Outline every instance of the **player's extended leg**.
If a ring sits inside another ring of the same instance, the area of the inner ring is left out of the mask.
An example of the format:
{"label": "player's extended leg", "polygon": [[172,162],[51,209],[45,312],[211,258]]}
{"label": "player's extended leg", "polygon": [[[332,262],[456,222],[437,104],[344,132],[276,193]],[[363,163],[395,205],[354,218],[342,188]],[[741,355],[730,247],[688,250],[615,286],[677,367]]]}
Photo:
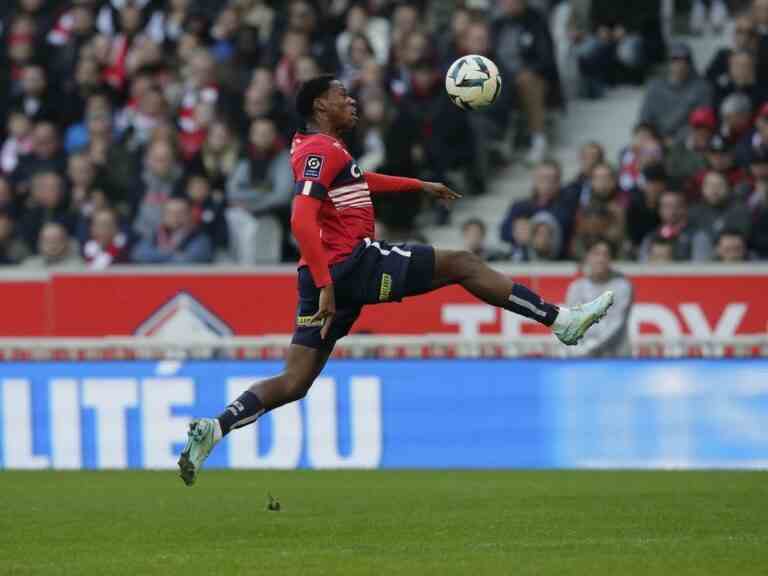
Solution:
{"label": "player's extended leg", "polygon": [[467,251],[436,250],[432,290],[458,283],[479,299],[491,305],[503,308],[532,319],[550,327],[558,338],[567,345],[576,345],[589,328],[603,317],[613,302],[613,293],[609,290],[593,301],[577,307],[569,308],[561,308],[546,302],[539,296],[524,285],[516,283],[504,275],[492,269],[479,256]]}
{"label": "player's extended leg", "polygon": [[204,418],[193,420],[189,426],[188,440],[181,454],[178,463],[181,477],[187,486],[193,485],[202,464],[218,441],[232,430],[253,423],[266,412],[283,405],[303,398],[325,365],[332,350],[332,346],[317,349],[297,344],[290,344],[283,372],[277,376],[255,383],[235,400],[216,418]]}

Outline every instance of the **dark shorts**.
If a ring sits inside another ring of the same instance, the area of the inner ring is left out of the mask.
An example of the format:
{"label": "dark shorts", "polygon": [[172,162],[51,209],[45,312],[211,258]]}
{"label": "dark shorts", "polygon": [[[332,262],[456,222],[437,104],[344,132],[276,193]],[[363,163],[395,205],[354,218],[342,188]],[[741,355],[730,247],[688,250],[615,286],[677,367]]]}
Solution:
{"label": "dark shorts", "polygon": [[329,347],[337,340],[348,334],[364,305],[397,302],[406,297],[430,292],[434,274],[435,258],[434,247],[415,244],[389,244],[383,241],[372,241],[365,239],[347,259],[330,267],[334,285],[336,312],[330,331],[325,341],[320,338],[321,324],[309,322],[317,311],[320,291],[315,285],[308,268],[304,265],[298,269],[298,285],[299,299],[293,343],[315,348]]}

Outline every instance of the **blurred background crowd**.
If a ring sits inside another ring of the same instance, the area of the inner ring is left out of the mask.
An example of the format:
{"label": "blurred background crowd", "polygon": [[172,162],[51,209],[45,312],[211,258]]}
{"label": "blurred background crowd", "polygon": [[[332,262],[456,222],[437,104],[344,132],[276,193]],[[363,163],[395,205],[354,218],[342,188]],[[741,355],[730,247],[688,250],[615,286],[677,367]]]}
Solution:
{"label": "blurred background crowd", "polygon": [[[730,21],[734,36],[698,71],[689,46],[669,39],[662,0],[538,0],[283,0],[8,0],[0,6],[0,264],[39,267],[85,266],[98,269],[121,263],[269,263],[297,259],[288,224],[293,185],[287,146],[298,125],[292,102],[298,84],[322,72],[336,73],[360,104],[362,121],[347,143],[363,169],[448,182],[470,196],[485,194],[489,181],[514,162],[530,172],[530,197],[512,202],[499,230],[487,230],[482,218],[452,223],[450,211],[415,194],[376,197],[379,236],[392,240],[421,239],[422,225],[461,227],[465,246],[491,260],[521,262],[581,259],[598,238],[607,242],[613,257],[645,261],[742,260],[768,257],[768,2],[695,1],[683,7],[694,33],[708,26],[720,33]],[[573,98],[600,99],[616,85],[647,86],[639,114],[616,129],[628,133],[628,144],[617,159],[585,134],[576,177],[566,177],[553,155],[552,125]],[[484,112],[464,113],[444,96],[443,74],[454,58],[467,53],[485,54],[498,63],[505,82],[499,103]]]}

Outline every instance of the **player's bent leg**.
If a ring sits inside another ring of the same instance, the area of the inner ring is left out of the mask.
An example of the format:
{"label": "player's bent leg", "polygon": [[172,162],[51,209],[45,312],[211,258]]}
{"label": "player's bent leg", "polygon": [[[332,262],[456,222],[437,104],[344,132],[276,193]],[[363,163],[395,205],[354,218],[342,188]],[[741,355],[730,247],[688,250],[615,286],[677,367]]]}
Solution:
{"label": "player's bent leg", "polygon": [[330,345],[318,349],[291,343],[286,357],[285,368],[280,375],[255,383],[235,400],[216,418],[202,418],[193,420],[189,425],[187,442],[178,461],[180,476],[186,485],[193,485],[204,462],[217,443],[232,430],[253,423],[266,412],[283,405],[303,398],[325,365],[334,346]]}
{"label": "player's bent leg", "polygon": [[479,299],[491,305],[503,308],[534,320],[552,328],[555,335],[566,345],[576,345],[589,328],[603,318],[613,302],[613,292],[608,291],[593,301],[580,306],[569,308],[562,308],[546,302],[537,294],[521,284],[516,283],[504,275],[491,268],[479,256],[467,251],[452,251],[435,249],[435,266],[432,290],[453,284],[459,284]]}

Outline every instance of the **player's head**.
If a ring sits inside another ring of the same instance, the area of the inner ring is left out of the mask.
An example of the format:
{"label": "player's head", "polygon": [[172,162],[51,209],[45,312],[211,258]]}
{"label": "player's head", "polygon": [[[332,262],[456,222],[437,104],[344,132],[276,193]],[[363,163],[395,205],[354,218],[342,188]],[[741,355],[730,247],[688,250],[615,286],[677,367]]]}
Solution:
{"label": "player's head", "polygon": [[304,124],[311,122],[320,123],[338,132],[342,132],[353,128],[357,122],[357,112],[356,101],[350,96],[342,83],[330,75],[321,75],[302,84],[298,92],[296,100],[296,106],[298,114]]}

